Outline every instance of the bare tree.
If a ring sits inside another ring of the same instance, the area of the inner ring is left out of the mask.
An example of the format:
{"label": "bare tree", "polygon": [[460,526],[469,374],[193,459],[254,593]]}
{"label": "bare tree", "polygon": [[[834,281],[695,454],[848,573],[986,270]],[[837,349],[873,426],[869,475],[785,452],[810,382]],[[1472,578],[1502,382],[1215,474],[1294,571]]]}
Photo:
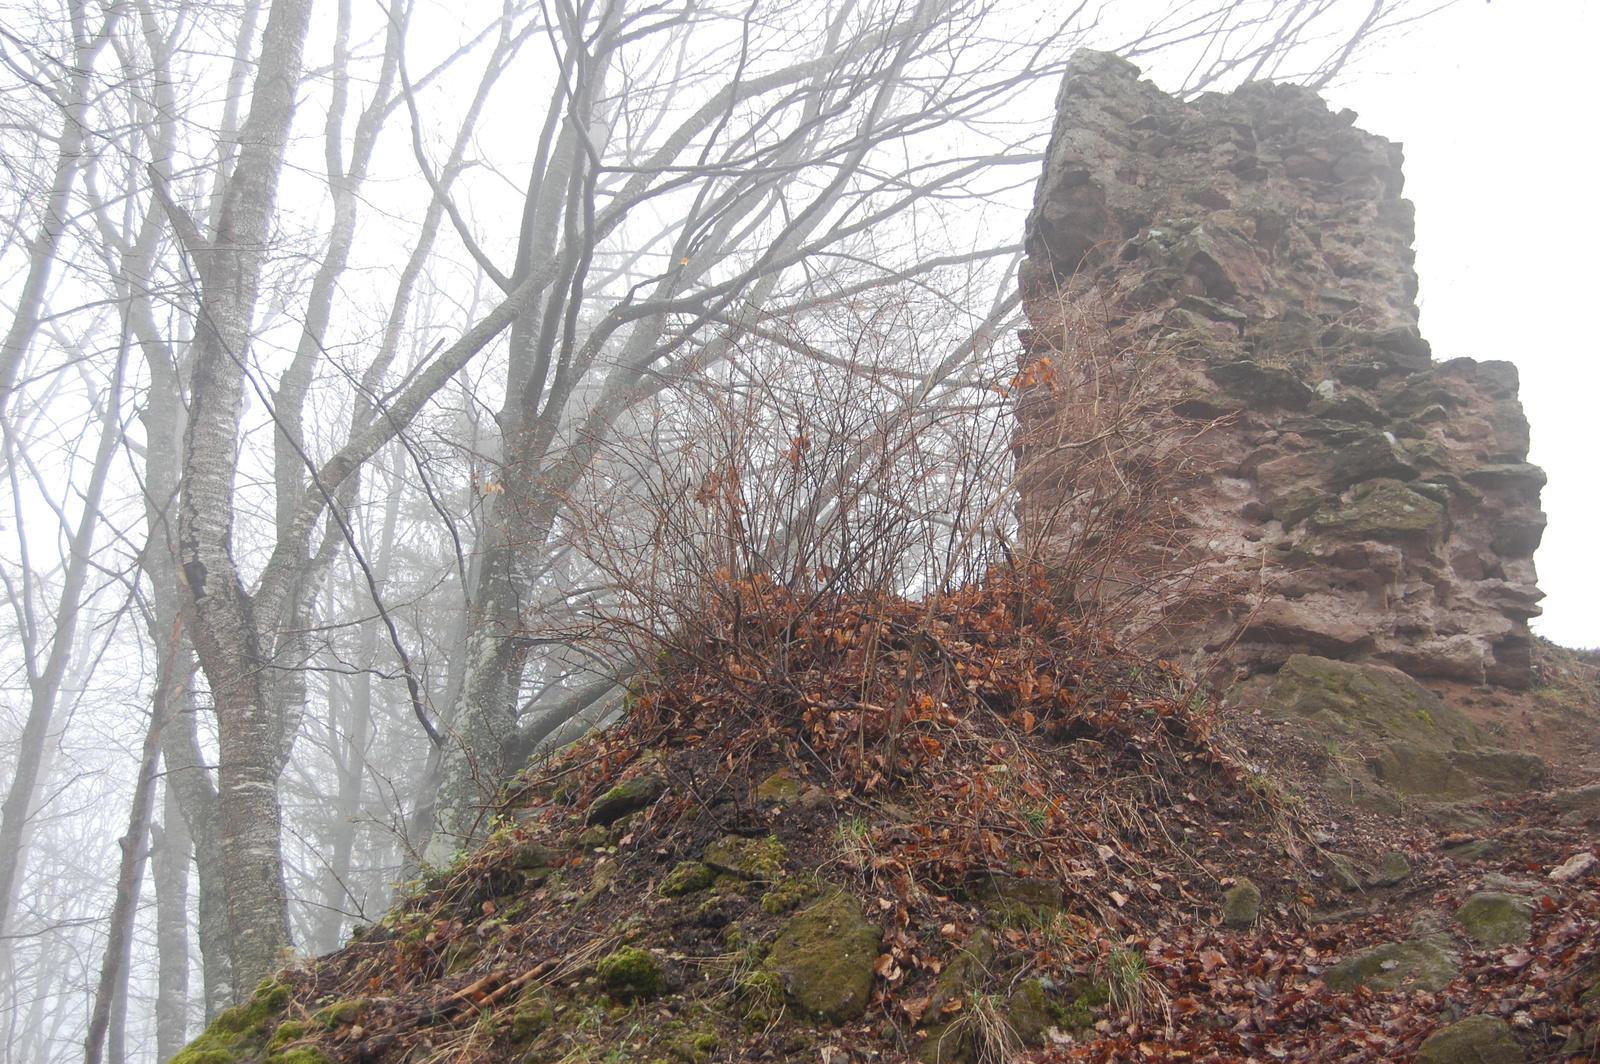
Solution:
{"label": "bare tree", "polygon": [[[142,735],[92,753],[97,772],[135,799],[132,819],[87,830],[139,840],[72,902],[110,943],[66,927],[48,948],[97,959],[65,975],[29,953],[37,995],[10,1008],[26,1057],[78,1039],[118,1056],[118,985],[160,966],[160,1052],[183,1039],[186,959],[174,912],[194,904],[208,1015],[278,966],[292,937],[327,947],[397,872],[402,849],[438,865],[482,832],[502,781],[531,750],[605,714],[646,646],[685,633],[685,607],[722,568],[820,589],[846,579],[924,590],[981,568],[1010,531],[1007,412],[1019,201],[1036,176],[1053,90],[1072,49],[1088,40],[1186,63],[1194,92],[1244,76],[1330,77],[1407,8],[1387,0],[1185,0],[1148,15],[1070,7],[1051,16],[972,0],[822,4],[812,9],[624,0],[509,1],[464,28],[398,0],[373,9],[332,0],[324,28],[306,0],[245,0],[236,9],[189,0],[63,1],[59,33],[42,13],[0,19],[4,163],[13,172],[0,263],[8,325],[0,360],[0,414],[16,529],[3,561],[17,643],[7,660],[28,687],[0,829],[0,917],[17,908],[29,827],[52,798],[52,741],[77,756],[94,744],[60,732],[76,675],[98,704],[158,705],[166,801],[156,850],[157,950],[136,906],[153,785]],[[105,976],[97,1013],[39,1005],[94,982]],[[110,618],[91,646],[79,617],[99,602]]]}

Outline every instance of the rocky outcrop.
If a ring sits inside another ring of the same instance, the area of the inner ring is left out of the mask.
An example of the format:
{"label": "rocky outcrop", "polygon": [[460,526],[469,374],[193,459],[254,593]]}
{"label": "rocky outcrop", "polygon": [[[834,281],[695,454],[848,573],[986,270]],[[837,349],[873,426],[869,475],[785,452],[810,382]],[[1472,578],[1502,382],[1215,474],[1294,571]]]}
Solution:
{"label": "rocky outcrop", "polygon": [[1401,146],[1355,128],[1353,112],[1334,113],[1308,88],[1260,83],[1183,102],[1140,80],[1138,68],[1110,54],[1080,51],[1071,63],[1029,227],[1021,283],[1029,323],[1017,379],[1022,525],[1030,546],[1059,571],[1065,594],[1116,606],[1133,621],[1122,634],[1155,649],[1252,673],[1276,669],[1295,653],[1386,663],[1412,674],[1525,687],[1531,680],[1527,620],[1540,612],[1532,556],[1545,525],[1538,498],[1545,475],[1526,461],[1529,437],[1511,362],[1435,361],[1417,326],[1412,205],[1402,197]]}

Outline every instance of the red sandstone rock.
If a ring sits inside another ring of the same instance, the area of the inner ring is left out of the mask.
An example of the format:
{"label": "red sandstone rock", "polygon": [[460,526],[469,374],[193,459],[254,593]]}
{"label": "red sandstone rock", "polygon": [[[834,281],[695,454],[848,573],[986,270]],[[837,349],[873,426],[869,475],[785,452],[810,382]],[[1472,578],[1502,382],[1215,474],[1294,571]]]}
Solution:
{"label": "red sandstone rock", "polygon": [[1029,321],[1017,384],[1022,523],[1029,546],[1060,571],[1066,594],[1123,611],[1124,635],[1157,651],[1252,672],[1274,669],[1295,652],[1389,663],[1413,674],[1525,686],[1531,681],[1527,619],[1540,613],[1532,555],[1542,534],[1541,470],[1526,463],[1528,431],[1511,362],[1435,361],[1416,324],[1412,205],[1401,197],[1401,146],[1353,127],[1353,112],[1334,113],[1308,88],[1260,83],[1184,103],[1139,80],[1137,67],[1109,54],[1084,51],[1075,56],[1060,93],[1055,129],[1030,220],[1021,282]]}

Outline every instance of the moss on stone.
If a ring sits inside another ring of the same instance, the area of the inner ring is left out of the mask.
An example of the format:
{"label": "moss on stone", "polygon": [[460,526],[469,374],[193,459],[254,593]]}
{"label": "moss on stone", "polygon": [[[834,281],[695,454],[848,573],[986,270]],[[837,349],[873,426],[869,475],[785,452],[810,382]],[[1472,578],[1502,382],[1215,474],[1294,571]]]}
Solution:
{"label": "moss on stone", "polygon": [[269,1053],[281,1046],[304,1036],[307,1030],[306,1025],[298,1021],[285,1021],[278,1026],[268,1044]]}
{"label": "moss on stone", "polygon": [[313,1020],[323,1028],[330,1030],[341,1025],[354,1024],[367,1004],[366,999],[357,998],[340,1001],[326,1006],[313,1014]]}
{"label": "moss on stone", "polygon": [[681,861],[666,877],[659,888],[659,893],[670,897],[683,895],[711,888],[717,873],[707,864],[697,861]]}
{"label": "moss on stone", "polygon": [[266,1064],[335,1064],[328,1054],[318,1047],[312,1046],[303,1046],[290,1049],[267,1057]]}
{"label": "moss on stone", "polygon": [[651,952],[633,947],[625,947],[602,959],[597,965],[596,972],[601,984],[608,992],[622,1000],[634,1000],[658,996],[666,985],[660,961]]}
{"label": "moss on stone", "polygon": [[1515,1038],[1509,1025],[1496,1017],[1479,1015],[1466,1018],[1436,1031],[1423,1041],[1416,1057],[1417,1064],[1519,1064],[1526,1059],[1526,1054]]}
{"label": "moss on stone", "polygon": [[773,889],[762,895],[761,902],[762,911],[768,915],[777,916],[797,908],[816,893],[816,888],[810,883],[790,878],[779,881]]}
{"label": "moss on stone", "polygon": [[541,998],[537,998],[530,1001],[520,1002],[514,1011],[511,1019],[510,1032],[512,1040],[519,1043],[528,1041],[540,1035],[554,1023],[554,1014],[549,1002]]}
{"label": "moss on stone", "polygon": [[1456,912],[1456,919],[1479,946],[1490,947],[1526,943],[1530,936],[1532,905],[1524,898],[1499,892],[1483,892],[1474,895],[1461,905]]}
{"label": "moss on stone", "polygon": [[940,974],[930,995],[928,1013],[939,1015],[950,1002],[964,997],[974,987],[981,986],[988,966],[995,956],[996,946],[992,935],[986,930],[979,932],[965,948],[956,954]]}
{"label": "moss on stone", "polygon": [[756,789],[756,800],[764,802],[769,802],[787,805],[793,803],[799,799],[801,792],[801,787],[798,781],[778,773],[765,779]]}
{"label": "moss on stone", "polygon": [[744,878],[771,881],[780,877],[786,853],[784,846],[773,836],[757,839],[728,835],[707,845],[703,855],[703,862],[719,872]]}
{"label": "moss on stone", "polygon": [[1262,898],[1260,890],[1249,879],[1241,879],[1224,894],[1222,913],[1223,922],[1226,926],[1236,928],[1246,928],[1254,926],[1258,917]]}
{"label": "moss on stone", "polygon": [[1368,885],[1375,887],[1390,887],[1398,885],[1407,879],[1412,874],[1412,866],[1405,856],[1395,851],[1388,851],[1381,855],[1378,862],[1378,867],[1368,881]]}
{"label": "moss on stone", "polygon": [[1056,1021],[1056,1010],[1039,979],[1028,979],[1023,981],[1006,1003],[1005,1019],[1017,1036],[1025,1045],[1034,1046],[1044,1045],[1045,1030]]}
{"label": "moss on stone", "polygon": [[1292,655],[1278,673],[1267,703],[1272,707],[1311,722],[1336,737],[1403,740],[1421,748],[1448,749],[1460,744],[1475,744],[1481,736],[1463,714],[1445,704],[1411,677],[1391,667],[1338,661],[1311,655]]}
{"label": "moss on stone", "polygon": [[713,1055],[720,1046],[720,1038],[712,1031],[697,1031],[669,1043],[668,1049],[672,1057],[687,1064],[708,1064]]}
{"label": "moss on stone", "polygon": [[1332,990],[1347,991],[1363,986],[1379,990],[1397,989],[1409,985],[1416,989],[1436,992],[1445,988],[1459,973],[1459,966],[1446,951],[1447,940],[1431,937],[1396,943],[1386,943],[1340,962],[1323,973],[1324,982]]}
{"label": "moss on stone", "polygon": [[608,825],[629,814],[643,809],[657,801],[668,789],[665,780],[655,775],[643,775],[623,782],[612,788],[594,802],[586,815],[586,822],[591,825]]}
{"label": "moss on stone", "polygon": [[857,900],[843,891],[829,894],[800,912],[780,929],[768,963],[782,978],[788,995],[808,1016],[837,1024],[855,1019],[863,1014],[870,998],[874,974],[873,967],[883,932],[862,918]]}
{"label": "moss on stone", "polygon": [[[168,1064],[232,1064],[259,1056],[279,1027],[277,1019],[289,1002],[291,989],[268,980],[258,986],[250,999],[239,1005],[222,1010],[204,1032],[176,1054]],[[304,1061],[290,1061],[283,1064],[312,1064]],[[280,1054],[273,1057],[277,1064]]]}

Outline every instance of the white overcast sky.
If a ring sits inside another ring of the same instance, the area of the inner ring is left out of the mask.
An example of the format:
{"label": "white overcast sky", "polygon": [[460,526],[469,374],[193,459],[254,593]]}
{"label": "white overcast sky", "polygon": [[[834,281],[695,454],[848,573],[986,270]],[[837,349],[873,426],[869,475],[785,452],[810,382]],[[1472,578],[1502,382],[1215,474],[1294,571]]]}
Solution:
{"label": "white overcast sky", "polygon": [[1595,243],[1597,120],[1594,51],[1600,43],[1600,5],[1591,0],[1464,0],[1364,58],[1358,75],[1326,93],[1331,105],[1359,111],[1358,126],[1405,144],[1406,195],[1416,203],[1421,326],[1437,358],[1505,359],[1517,364],[1532,432],[1532,460],[1550,475],[1542,500],[1550,522],[1536,557],[1545,610],[1534,631],[1569,647],[1600,647],[1600,322]]}

